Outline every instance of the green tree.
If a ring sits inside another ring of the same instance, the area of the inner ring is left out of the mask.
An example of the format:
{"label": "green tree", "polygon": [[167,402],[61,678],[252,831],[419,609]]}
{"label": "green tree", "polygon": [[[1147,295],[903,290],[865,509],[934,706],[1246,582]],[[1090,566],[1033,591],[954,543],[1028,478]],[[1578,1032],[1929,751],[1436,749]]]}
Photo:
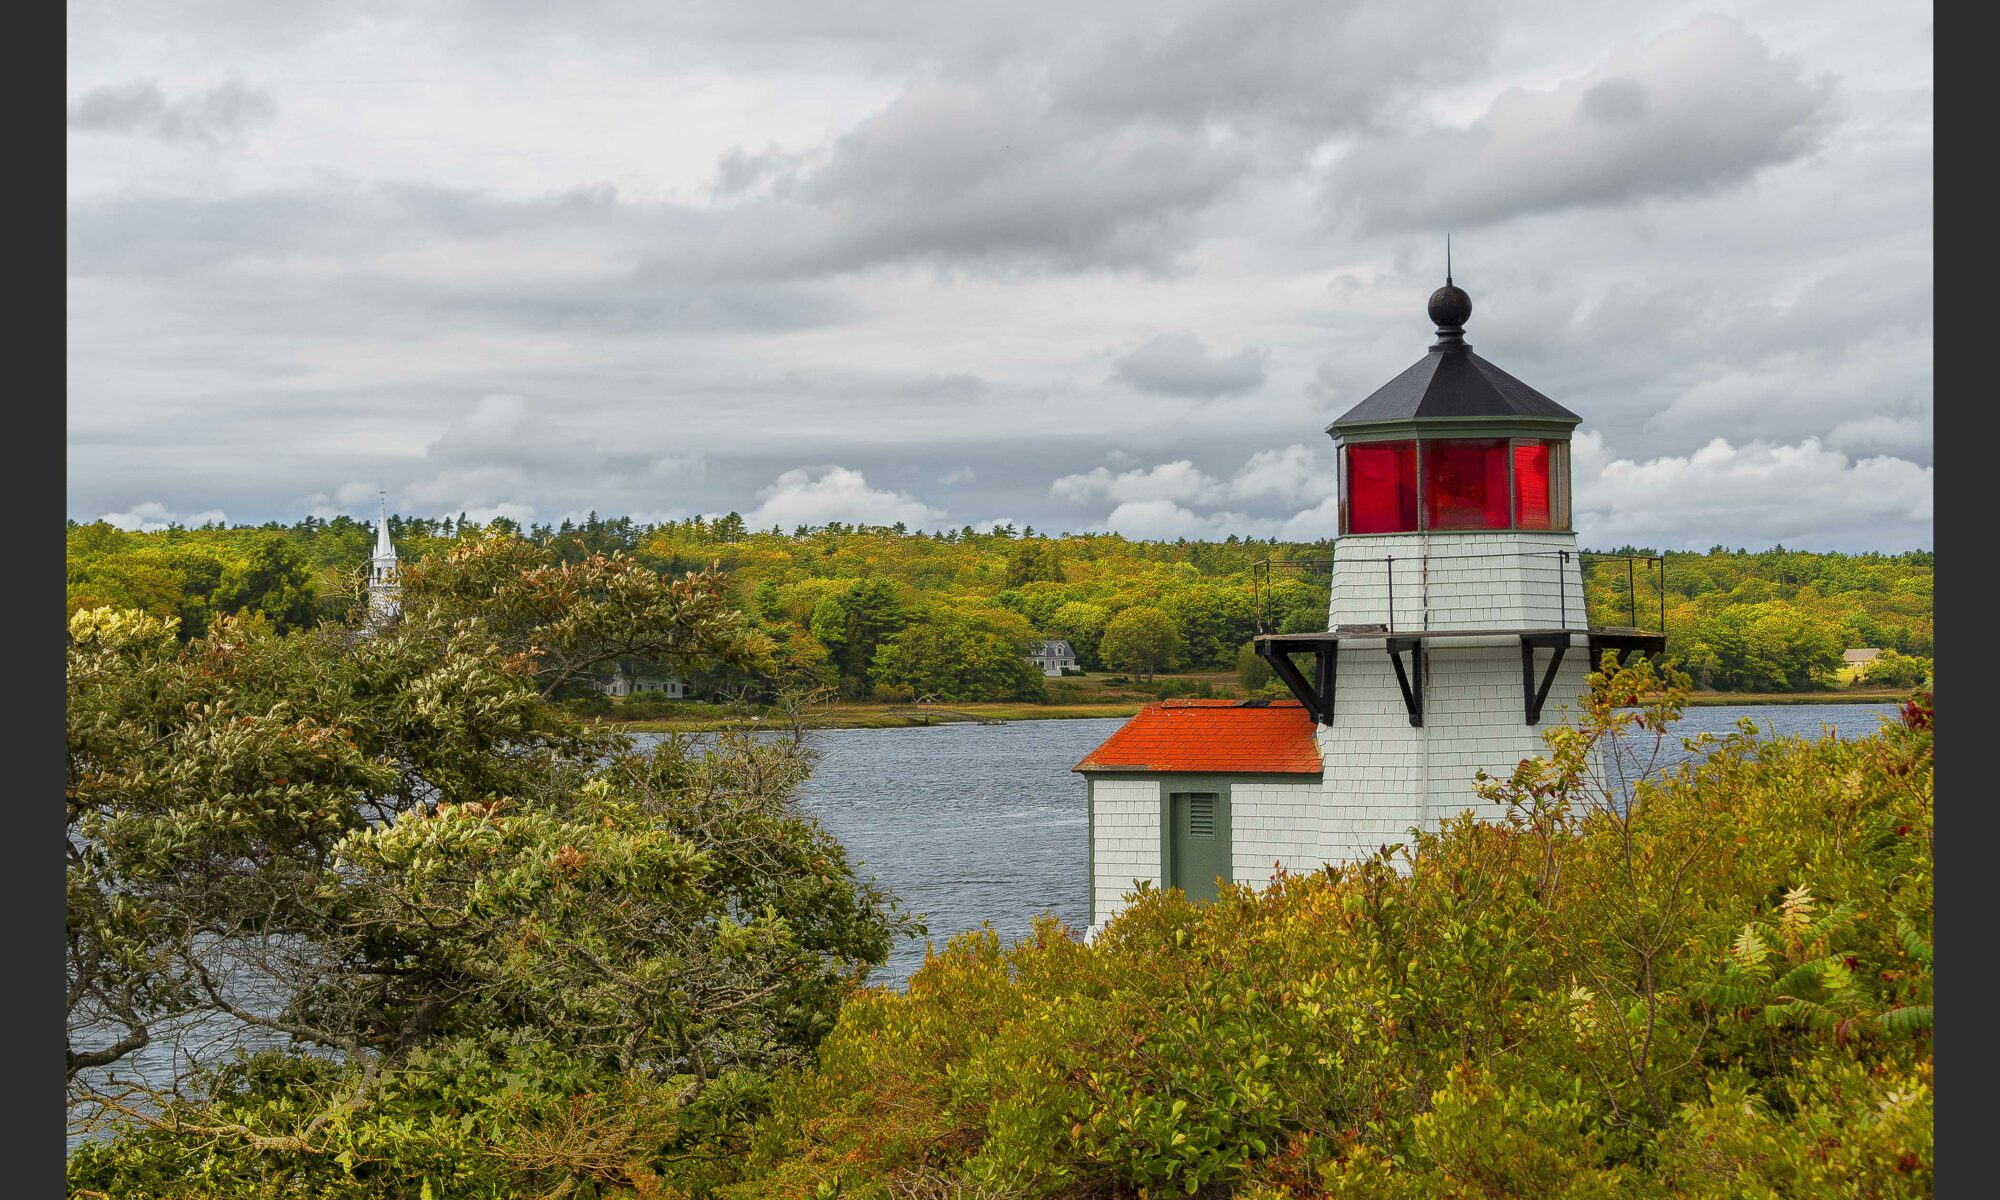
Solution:
{"label": "green tree", "polygon": [[1061,583],[1065,578],[1061,555],[1046,538],[1029,538],[1019,543],[1008,555],[1004,587],[1013,588],[1029,582],[1042,581]]}
{"label": "green tree", "polygon": [[220,612],[262,615],[281,631],[309,626],[316,618],[316,595],[309,567],[297,551],[283,537],[266,537],[253,546],[244,560],[226,569],[213,588],[213,608]]}
{"label": "green tree", "polygon": [[823,594],[813,607],[809,627],[811,632],[827,649],[838,667],[843,691],[850,696],[864,691],[870,665],[876,650],[883,640],[909,623],[910,615],[895,584],[887,579],[859,579],[842,591]]}
{"label": "green tree", "polygon": [[1171,669],[1177,665],[1181,642],[1173,621],[1164,611],[1148,606],[1134,606],[1119,611],[1107,624],[1099,648],[1102,658],[1113,668],[1130,671],[1147,682],[1161,668]]}
{"label": "green tree", "polygon": [[[458,1086],[438,1073],[536,1059],[566,1096],[639,1089],[663,1112],[755,1094],[767,1072],[810,1052],[844,999],[910,924],[883,892],[855,878],[838,845],[791,806],[812,756],[797,738],[726,737],[706,747],[672,738],[649,753],[567,719],[546,694],[606,645],[644,645],[753,662],[770,651],[725,604],[719,577],[650,581],[650,598],[615,554],[588,572],[493,537],[410,576],[403,621],[366,639],[329,626],[280,634],[263,621],[226,616],[184,646],[172,620],[110,609],[82,610],[69,623],[66,1051],[73,1128],[124,1127],[127,1135],[71,1161],[76,1186],[143,1194],[297,1194],[272,1178],[326,1178],[328,1192],[415,1195],[418,1178],[383,1140],[341,1141],[357,1129],[394,1127],[398,1098]],[[139,1091],[104,1074],[161,1039],[176,1039],[194,1067]],[[279,1048],[239,1064],[217,1049],[253,1037]],[[194,1144],[237,1155],[228,1168],[185,1157]],[[253,1126],[271,1118],[289,1125],[270,1141]],[[523,1168],[489,1160],[518,1186]]]}
{"label": "green tree", "polygon": [[1238,650],[1236,665],[1238,683],[1246,695],[1254,695],[1276,681],[1276,673],[1267,660],[1257,652],[1253,643],[1247,643]]}
{"label": "green tree", "polygon": [[947,702],[1043,699],[1045,695],[1044,676],[1025,655],[1022,638],[981,626],[954,614],[935,614],[886,639],[876,652],[869,676],[874,684],[891,689],[905,685],[918,697],[929,695]]}
{"label": "green tree", "polygon": [[1110,613],[1102,605],[1081,601],[1069,601],[1056,608],[1047,622],[1047,629],[1068,641],[1078,657],[1079,664],[1087,669],[1099,669],[1103,663],[1099,655],[1099,645],[1110,619]]}
{"label": "green tree", "polygon": [[1930,660],[1916,656],[1907,656],[1888,648],[1866,666],[1864,676],[1867,683],[1882,687],[1913,688],[1926,685],[1931,677],[1932,667]]}

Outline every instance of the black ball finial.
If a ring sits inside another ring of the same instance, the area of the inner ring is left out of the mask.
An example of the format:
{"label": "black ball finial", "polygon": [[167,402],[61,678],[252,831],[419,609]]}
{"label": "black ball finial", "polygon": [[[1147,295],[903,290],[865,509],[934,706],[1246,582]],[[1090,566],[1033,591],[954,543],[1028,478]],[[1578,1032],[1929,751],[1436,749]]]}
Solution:
{"label": "black ball finial", "polygon": [[1433,292],[1428,300],[1428,314],[1441,333],[1450,332],[1462,333],[1464,324],[1472,314],[1472,304],[1468,293],[1449,282]]}

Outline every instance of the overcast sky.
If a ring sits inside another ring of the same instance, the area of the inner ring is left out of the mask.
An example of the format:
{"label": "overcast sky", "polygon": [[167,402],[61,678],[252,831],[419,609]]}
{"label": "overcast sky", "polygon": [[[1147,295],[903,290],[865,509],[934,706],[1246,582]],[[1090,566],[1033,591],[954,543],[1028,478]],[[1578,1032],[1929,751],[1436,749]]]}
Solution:
{"label": "overcast sky", "polygon": [[1372,0],[672,2],[70,1],[68,513],[134,527],[372,512],[377,487],[398,512],[557,521],[593,510],[650,520],[738,509],[759,528],[839,521],[1114,530],[1136,537],[1331,536],[1334,475],[1325,424],[1422,355],[1432,336],[1423,301],[1442,278],[1445,230],[1475,308],[1467,338],[1482,355],[1578,413],[1577,520],[1583,543],[1901,550],[1932,545],[1932,36],[1929,5],[1795,0],[1724,5]]}

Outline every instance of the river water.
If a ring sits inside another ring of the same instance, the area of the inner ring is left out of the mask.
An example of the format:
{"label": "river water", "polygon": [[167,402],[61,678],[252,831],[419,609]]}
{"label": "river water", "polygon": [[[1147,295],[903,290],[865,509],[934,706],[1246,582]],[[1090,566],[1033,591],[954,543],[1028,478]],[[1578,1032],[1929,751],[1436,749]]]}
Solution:
{"label": "river water", "polygon": [[[941,947],[951,935],[990,922],[1006,944],[1026,934],[1035,915],[1050,911],[1078,930],[1088,925],[1085,785],[1070,768],[1124,722],[1113,718],[1013,722],[1002,725],[953,724],[903,729],[824,730],[811,735],[822,756],[800,798],[801,806],[845,846],[863,876],[872,875],[926,917],[931,940]],[[1897,710],[1891,703],[1691,707],[1676,729],[1682,737],[1731,731],[1745,717],[1768,733],[1817,737],[1827,728],[1846,738],[1868,735]],[[925,945],[919,940],[899,946],[871,982],[901,986],[923,961]]]}

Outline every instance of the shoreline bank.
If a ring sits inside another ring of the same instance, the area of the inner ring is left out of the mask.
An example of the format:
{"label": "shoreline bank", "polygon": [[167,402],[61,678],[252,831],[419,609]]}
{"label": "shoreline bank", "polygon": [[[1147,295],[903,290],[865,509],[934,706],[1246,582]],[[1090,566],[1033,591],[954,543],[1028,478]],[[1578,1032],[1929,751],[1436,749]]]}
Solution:
{"label": "shoreline bank", "polygon": [[[815,728],[859,729],[872,728],[902,729],[951,724],[1003,724],[1024,721],[1131,717],[1148,701],[1130,701],[1090,704],[974,703],[922,711],[912,705],[837,704],[816,714],[809,726]],[[1689,697],[1689,707],[1901,703],[1908,693],[1897,691],[1842,691],[1795,693],[1695,693]],[[653,717],[630,720],[597,719],[631,732],[712,732],[725,729],[755,729],[778,724],[768,718],[703,716],[687,718]]]}

